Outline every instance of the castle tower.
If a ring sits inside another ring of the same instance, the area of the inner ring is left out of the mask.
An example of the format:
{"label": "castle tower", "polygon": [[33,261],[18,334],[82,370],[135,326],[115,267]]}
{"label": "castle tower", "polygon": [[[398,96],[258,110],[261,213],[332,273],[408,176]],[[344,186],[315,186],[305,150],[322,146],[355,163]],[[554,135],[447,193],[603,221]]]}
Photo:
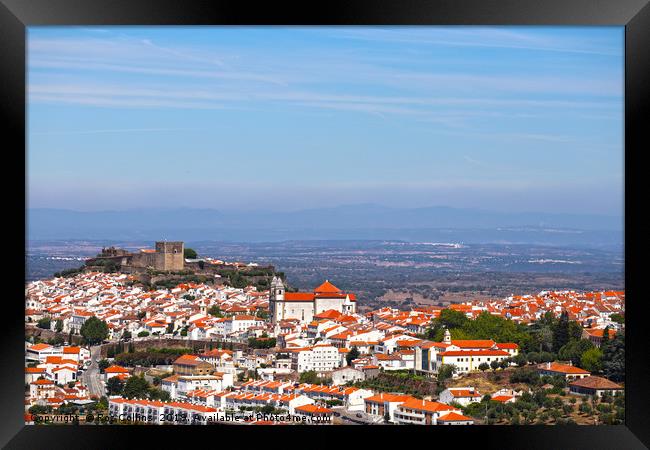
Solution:
{"label": "castle tower", "polygon": [[449,329],[447,328],[444,333],[443,342],[447,344],[451,344],[451,337]]}
{"label": "castle tower", "polygon": [[154,267],[159,270],[163,270],[180,271],[184,269],[184,243],[181,241],[174,242],[162,241],[155,242],[155,263]]}

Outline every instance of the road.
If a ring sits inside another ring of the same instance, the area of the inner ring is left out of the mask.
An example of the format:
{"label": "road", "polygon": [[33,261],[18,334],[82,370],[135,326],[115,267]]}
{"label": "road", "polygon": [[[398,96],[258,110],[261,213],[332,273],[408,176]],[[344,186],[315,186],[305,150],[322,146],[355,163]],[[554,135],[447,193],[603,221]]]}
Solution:
{"label": "road", "polygon": [[[348,411],[343,407],[334,407],[330,409],[341,415],[337,417],[345,422],[358,424],[369,425],[380,423],[383,423],[383,418],[375,418],[367,414],[363,411]],[[361,417],[357,417],[357,413],[361,415]]]}
{"label": "road", "polygon": [[90,396],[94,395],[100,397],[105,395],[104,386],[100,379],[101,376],[98,365],[98,361],[100,357],[101,346],[95,346],[90,348],[91,354],[91,364],[83,373],[82,377],[84,384],[88,387]]}

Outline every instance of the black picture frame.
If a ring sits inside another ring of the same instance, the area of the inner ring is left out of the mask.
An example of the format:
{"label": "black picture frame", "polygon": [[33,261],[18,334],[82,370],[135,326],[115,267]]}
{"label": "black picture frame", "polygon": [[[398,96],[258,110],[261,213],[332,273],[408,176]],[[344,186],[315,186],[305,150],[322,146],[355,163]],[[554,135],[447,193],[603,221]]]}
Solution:
{"label": "black picture frame", "polygon": [[644,314],[640,275],[644,267],[632,261],[641,261],[645,241],[635,239],[642,226],[643,203],[633,203],[632,196],[643,191],[644,167],[640,162],[641,154],[650,148],[646,132],[650,79],[648,38],[650,34],[650,7],[647,0],[434,0],[371,1],[367,0],[331,0],[317,4],[306,2],[290,3],[198,0],[170,1],[119,0],[105,1],[75,0],[0,0],[0,62],[2,69],[0,88],[0,107],[5,141],[14,143],[4,151],[18,156],[15,165],[6,165],[5,188],[6,220],[17,228],[14,237],[25,231],[24,211],[26,195],[16,186],[25,181],[25,126],[25,50],[26,27],[40,25],[436,25],[625,25],[625,245],[627,306],[626,319],[626,420],[623,426],[579,426],[375,427],[370,430],[356,427],[304,427],[248,427],[244,428],[194,427],[190,430],[172,426],[127,427],[103,426],[60,426],[38,427],[24,425],[24,302],[24,283],[18,280],[20,265],[11,257],[25,252],[25,241],[6,239],[8,258],[16,273],[7,272],[8,290],[4,299],[3,368],[0,372],[3,412],[0,427],[0,443],[10,448],[116,448],[122,446],[159,444],[181,434],[187,445],[216,445],[233,431],[231,445],[249,446],[253,437],[266,445],[273,442],[286,446],[337,446],[352,438],[360,445],[381,445],[389,439],[398,446],[442,445],[441,439],[450,440],[452,448],[475,446],[479,448],[522,448],[621,449],[644,448],[650,444],[650,415],[647,401],[650,376],[646,347],[650,340]]}

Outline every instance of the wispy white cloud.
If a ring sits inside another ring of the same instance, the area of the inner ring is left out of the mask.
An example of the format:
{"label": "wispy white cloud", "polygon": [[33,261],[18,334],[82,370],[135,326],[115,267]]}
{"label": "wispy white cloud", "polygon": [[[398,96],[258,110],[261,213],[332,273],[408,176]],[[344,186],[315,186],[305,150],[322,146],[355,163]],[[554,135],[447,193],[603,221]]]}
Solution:
{"label": "wispy white cloud", "polygon": [[89,98],[113,100],[130,98],[135,104],[140,98],[149,106],[151,99],[172,100],[201,101],[205,107],[216,101],[223,107],[227,103],[250,102],[284,102],[290,104],[310,105],[315,107],[365,110],[373,105],[382,108],[387,112],[412,114],[425,112],[425,108],[434,107],[472,108],[461,113],[453,110],[444,111],[443,114],[469,116],[473,115],[494,116],[504,115],[504,111],[478,111],[474,108],[501,108],[514,107],[562,109],[566,108],[595,109],[610,109],[619,106],[619,102],[607,100],[592,101],[576,100],[546,100],[467,97],[433,97],[411,96],[333,94],[289,89],[262,90],[239,87],[228,89],[223,86],[217,85],[212,88],[206,87],[202,89],[180,89],[176,86],[154,85],[148,87],[136,85],[80,84],[33,82],[28,87],[29,100],[62,100],[67,98],[69,102],[81,101],[89,105]]}
{"label": "wispy white cloud", "polygon": [[532,33],[525,33],[503,28],[465,27],[392,27],[388,28],[367,30],[362,28],[344,29],[337,29],[337,33],[333,33],[332,37],[373,41],[416,44],[421,45],[451,46],[464,47],[514,49],[536,51],[612,56],[621,56],[622,49],[609,47],[605,47],[600,43],[581,40],[552,38]]}

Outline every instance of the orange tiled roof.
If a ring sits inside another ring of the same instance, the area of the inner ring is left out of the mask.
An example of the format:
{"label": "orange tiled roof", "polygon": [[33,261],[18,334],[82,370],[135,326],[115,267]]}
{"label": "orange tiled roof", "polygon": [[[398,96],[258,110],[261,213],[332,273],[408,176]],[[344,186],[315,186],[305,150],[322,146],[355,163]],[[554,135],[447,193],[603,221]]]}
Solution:
{"label": "orange tiled roof", "polygon": [[473,421],[473,419],[464,415],[453,412],[450,412],[438,418],[438,421],[448,422],[455,421]]}
{"label": "orange tiled roof", "polygon": [[316,288],[314,289],[314,293],[323,294],[330,294],[328,293],[336,294],[340,294],[342,291],[327,280],[326,281]]}
{"label": "orange tiled roof", "polygon": [[309,293],[297,292],[291,293],[287,292],[284,296],[284,300],[287,301],[313,301],[314,299],[314,295],[313,293]]}
{"label": "orange tiled roof", "polygon": [[412,397],[400,405],[401,408],[412,409],[421,411],[432,412],[437,412],[451,410],[457,410],[456,407],[441,403],[417,399]]}
{"label": "orange tiled roof", "polygon": [[546,363],[538,364],[538,370],[544,370],[561,373],[576,374],[590,374],[590,372],[577,367],[571,365],[563,364],[556,362],[549,363],[551,364]]}

